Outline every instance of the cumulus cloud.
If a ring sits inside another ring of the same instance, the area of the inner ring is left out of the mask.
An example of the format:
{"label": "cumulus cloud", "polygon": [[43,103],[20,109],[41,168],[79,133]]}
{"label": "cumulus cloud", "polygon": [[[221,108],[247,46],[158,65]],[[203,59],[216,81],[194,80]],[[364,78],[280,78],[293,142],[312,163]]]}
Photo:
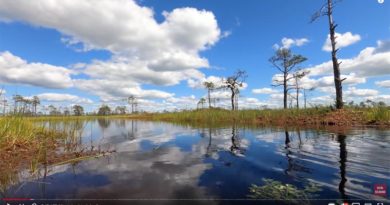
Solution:
{"label": "cumulus cloud", "polygon": [[288,38],[284,37],[281,41],[281,45],[277,44],[274,44],[273,48],[276,50],[280,48],[287,48],[287,49],[292,47],[295,46],[299,47],[304,45],[308,43],[310,41],[306,38],[302,38],[296,39]]}
{"label": "cumulus cloud", "polygon": [[[389,71],[390,65],[390,50],[383,49],[383,41],[378,41],[377,47],[368,47],[362,50],[356,57],[348,59],[340,59],[341,63],[340,68],[342,73],[354,73],[360,77],[368,77],[383,76],[390,75]],[[310,76],[314,76],[330,74],[333,72],[332,61],[328,61],[321,64],[311,67],[307,68],[307,70],[310,70]]]}
{"label": "cumulus cloud", "polygon": [[348,89],[349,90],[345,91],[345,95],[349,97],[364,97],[375,96],[379,94],[380,93],[376,90],[372,89],[358,89],[355,87],[348,87]]}
{"label": "cumulus cloud", "polygon": [[257,94],[273,94],[278,93],[278,91],[274,89],[270,88],[260,88],[258,89],[252,89],[252,93]]}
{"label": "cumulus cloud", "polygon": [[196,79],[201,78],[205,75],[198,70],[194,69],[190,69],[184,70],[180,72],[170,71],[156,71],[148,68],[144,61],[134,61],[130,62],[126,60],[122,59],[116,59],[111,61],[99,61],[97,60],[90,64],[85,67],[84,73],[95,79],[104,79],[112,81],[119,81],[125,84],[140,84],[167,85],[174,85],[179,83],[180,81],[193,78]]}
{"label": "cumulus cloud", "polygon": [[102,101],[116,101],[124,99],[132,95],[138,98],[166,98],[173,97],[174,94],[162,91],[156,90],[143,90],[140,86],[129,83],[117,81],[113,81],[101,79],[97,79],[87,80],[79,79],[75,81],[75,85],[78,89],[86,91],[94,94],[100,97]]}
{"label": "cumulus cloud", "polygon": [[[341,48],[346,47],[355,43],[356,43],[361,40],[361,39],[360,35],[356,34],[352,34],[351,32],[347,32],[343,34],[337,33],[335,34],[336,40],[336,48]],[[329,52],[332,50],[330,38],[330,35],[328,34],[327,38],[322,48],[322,50]]]}
{"label": "cumulus cloud", "polygon": [[54,102],[64,102],[82,104],[89,104],[93,103],[93,101],[87,98],[83,98],[75,95],[58,93],[42,93],[37,95],[37,96],[41,101]]}
{"label": "cumulus cloud", "polygon": [[99,1],[89,0],[81,1],[66,0],[59,2],[54,2],[50,0],[39,0],[32,2],[20,0],[6,0],[0,2],[0,18],[4,21],[22,21],[38,26],[55,29],[64,34],[62,41],[72,45],[82,44],[84,50],[99,49],[108,50],[115,54],[142,61],[151,66],[152,70],[178,70],[202,67],[208,67],[208,61],[198,56],[198,52],[212,46],[223,36],[218,26],[216,18],[212,12],[190,8],[177,8],[170,12],[163,12],[165,20],[160,23],[155,20],[153,9],[138,5],[134,0],[103,0]]}
{"label": "cumulus cloud", "polygon": [[71,78],[72,71],[66,68],[42,63],[38,63],[34,62],[30,63],[17,56],[16,56],[9,52],[5,51],[0,53],[0,82],[6,83],[17,84],[21,84],[37,86],[48,88],[67,88],[73,85]]}
{"label": "cumulus cloud", "polygon": [[189,87],[192,88],[203,89],[204,87],[204,83],[207,82],[212,82],[215,86],[216,87],[220,87],[224,85],[223,83],[223,79],[222,77],[214,76],[207,76],[209,77],[204,77],[196,79],[189,79],[187,82]]}
{"label": "cumulus cloud", "polygon": [[389,88],[390,88],[390,80],[386,80],[382,81],[379,81],[375,82],[376,85],[380,87]]}

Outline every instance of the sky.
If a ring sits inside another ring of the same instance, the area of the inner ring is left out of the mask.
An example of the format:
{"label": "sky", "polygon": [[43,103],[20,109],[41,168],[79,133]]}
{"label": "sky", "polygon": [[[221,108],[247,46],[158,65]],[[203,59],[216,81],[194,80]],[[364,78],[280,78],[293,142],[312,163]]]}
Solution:
{"label": "sky", "polygon": [[[112,106],[125,105],[127,96],[136,96],[141,110],[154,111],[195,108],[199,99],[206,96],[207,92],[202,85],[206,80],[218,84],[239,69],[247,71],[248,76],[240,92],[239,108],[282,107],[282,87],[272,87],[273,80],[281,78],[279,72],[268,62],[278,48],[289,48],[294,53],[304,55],[308,59],[298,67],[311,72],[299,82],[304,89],[316,88],[307,92],[308,106],[333,104],[335,95],[329,43],[327,18],[323,17],[312,23],[309,18],[324,4],[325,0],[278,0],[268,1],[248,0],[244,1],[232,0],[223,1],[211,0],[38,0],[32,1],[16,0],[0,0],[0,85],[3,89],[3,96],[11,106],[13,95],[17,94],[28,97],[39,96],[42,106],[54,105],[62,108],[80,104],[88,111],[95,111],[102,103]],[[390,102],[390,0],[381,3],[377,0],[344,0],[336,4],[333,17],[338,25],[336,31],[342,77],[346,78],[343,86],[344,100],[358,102],[368,100]],[[212,93],[212,97],[220,99],[215,105],[229,109],[228,90],[217,90]]]}

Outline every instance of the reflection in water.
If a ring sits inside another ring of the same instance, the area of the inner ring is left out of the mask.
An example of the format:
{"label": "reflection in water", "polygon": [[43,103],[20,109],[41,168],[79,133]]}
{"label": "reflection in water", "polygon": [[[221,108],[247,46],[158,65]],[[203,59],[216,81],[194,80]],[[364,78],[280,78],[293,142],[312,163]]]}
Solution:
{"label": "reflection in water", "polygon": [[[74,164],[40,167],[38,177],[32,178],[28,171],[20,171],[20,182],[6,188],[2,192],[8,197],[83,198],[205,198],[247,198],[249,187],[253,184],[264,186],[263,178],[290,184],[300,189],[306,185],[308,181],[320,185],[323,189],[317,198],[373,198],[371,188],[374,183],[389,183],[389,178],[390,131],[360,130],[338,135],[337,139],[332,139],[331,134],[323,131],[258,128],[243,128],[233,125],[220,128],[212,127],[194,128],[169,124],[126,120],[103,119],[99,121],[78,122],[76,126],[81,137],[73,140],[84,145],[98,146],[104,149],[108,147],[117,151],[109,157],[89,160]],[[71,126],[68,122],[52,125],[53,127]],[[348,183],[346,175],[348,171]]]}
{"label": "reflection in water", "polygon": [[107,118],[100,118],[99,120],[98,118],[98,123],[101,129],[102,128],[103,130],[106,129],[110,126],[111,120]]}
{"label": "reflection in water", "polygon": [[339,143],[339,147],[340,153],[339,151],[340,161],[340,177],[339,190],[341,198],[342,199],[347,199],[347,197],[345,191],[345,185],[347,181],[346,174],[346,168],[347,156],[346,137],[345,135],[340,134],[338,135],[337,136],[337,140]]}
{"label": "reflection in water", "polygon": [[232,128],[231,146],[230,149],[231,153],[235,155],[242,155],[246,152],[245,151],[243,147],[241,147],[241,140],[239,135],[239,131],[238,130],[237,125],[233,125]]}

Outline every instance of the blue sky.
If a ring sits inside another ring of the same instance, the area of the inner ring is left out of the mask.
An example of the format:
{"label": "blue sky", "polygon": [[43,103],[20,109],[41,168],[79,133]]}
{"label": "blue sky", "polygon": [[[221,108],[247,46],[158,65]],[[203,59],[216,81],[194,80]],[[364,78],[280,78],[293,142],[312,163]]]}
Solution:
{"label": "blue sky", "polygon": [[[237,69],[247,70],[247,86],[242,89],[240,103],[243,108],[257,108],[264,105],[271,107],[281,107],[281,89],[271,87],[272,79],[278,76],[277,70],[267,61],[275,53],[275,45],[289,48],[295,53],[304,55],[309,59],[300,66],[313,72],[301,81],[304,88],[317,87],[309,96],[310,105],[332,103],[334,94],[329,69],[330,53],[323,48],[329,33],[325,16],[314,23],[309,23],[310,17],[325,1],[303,0],[299,1],[287,0],[264,1],[252,0],[241,1],[191,0],[144,0],[140,1],[124,0],[101,1],[97,3],[91,0],[74,0],[60,1],[40,0],[28,2],[21,0],[0,0],[0,85],[5,88],[8,100],[15,94],[40,97],[43,105],[70,106],[74,104],[81,104],[91,111],[104,103],[112,105],[124,104],[123,99],[130,95],[138,96],[142,110],[153,110],[184,108],[193,108],[197,101],[207,93],[201,85],[206,79],[220,82],[220,78],[229,76]],[[372,100],[390,102],[390,2],[379,3],[375,0],[344,0],[337,4],[334,17],[338,25],[340,51],[338,57],[343,60],[341,71],[347,78],[344,88],[346,101]],[[212,93],[221,99],[219,106],[227,107],[226,92],[221,90]]]}

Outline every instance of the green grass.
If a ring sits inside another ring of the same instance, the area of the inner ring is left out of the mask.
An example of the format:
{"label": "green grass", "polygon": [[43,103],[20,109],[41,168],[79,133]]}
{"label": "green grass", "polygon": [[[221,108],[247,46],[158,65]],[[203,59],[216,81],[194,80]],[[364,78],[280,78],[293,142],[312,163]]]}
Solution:
{"label": "green grass", "polygon": [[287,124],[291,125],[320,124],[325,122],[325,120],[335,121],[339,120],[348,125],[348,121],[362,124],[362,125],[371,123],[384,124],[390,123],[390,109],[387,107],[361,108],[346,108],[342,111],[335,111],[328,107],[322,107],[318,108],[298,109],[290,109],[248,110],[233,111],[220,109],[206,109],[187,111],[165,113],[151,114],[144,116],[153,120],[161,121],[178,122],[176,123],[185,122],[225,123],[261,124],[280,125]]}

